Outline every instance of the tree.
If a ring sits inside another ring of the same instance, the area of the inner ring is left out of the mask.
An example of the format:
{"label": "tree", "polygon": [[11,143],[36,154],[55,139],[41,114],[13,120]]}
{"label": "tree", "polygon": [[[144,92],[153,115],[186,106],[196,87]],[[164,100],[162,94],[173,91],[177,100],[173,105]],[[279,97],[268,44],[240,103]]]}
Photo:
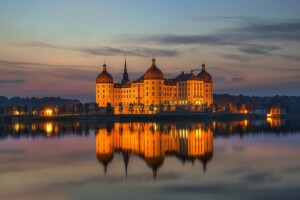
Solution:
{"label": "tree", "polygon": [[55,107],[55,113],[57,116],[59,112],[59,108],[57,104]]}
{"label": "tree", "polygon": [[123,104],[121,103],[119,103],[119,107],[118,110],[121,115],[123,111]]}
{"label": "tree", "polygon": [[15,112],[16,110],[19,115],[20,115],[22,110],[22,107],[20,106],[16,106],[15,108]]}
{"label": "tree", "polygon": [[135,104],[131,103],[130,102],[129,107],[130,114],[133,114],[134,109],[134,105]]}
{"label": "tree", "polygon": [[83,104],[81,103],[79,104],[77,104],[76,107],[76,111],[77,111],[79,115],[83,112]]}
{"label": "tree", "polygon": [[4,115],[5,113],[5,109],[2,107],[0,107],[0,115]]}
{"label": "tree", "polygon": [[94,103],[94,110],[96,114],[98,114],[100,110],[98,104],[96,103]]}
{"label": "tree", "polygon": [[237,103],[236,106],[238,113],[239,113],[242,108],[242,104],[241,103]]}
{"label": "tree", "polygon": [[152,103],[149,107],[149,109],[153,115],[154,108],[154,104]]}
{"label": "tree", "polygon": [[206,103],[205,102],[202,106],[202,110],[206,112],[208,112],[209,108],[208,109],[208,104]]}
{"label": "tree", "polygon": [[199,110],[199,105],[197,104],[196,103],[194,108],[196,112],[197,111]]}
{"label": "tree", "polygon": [[227,103],[226,106],[225,110],[226,108],[226,112],[230,112],[231,108],[231,103]]}
{"label": "tree", "polygon": [[162,102],[159,107],[160,109],[160,113],[163,113],[164,111],[164,106]]}
{"label": "tree", "polygon": [[[106,114],[111,114],[112,112],[112,107],[111,103],[107,103],[106,108]],[[121,102],[119,105],[120,106]],[[120,107],[118,108],[120,109]],[[99,107],[98,108],[99,110]],[[123,108],[122,109],[123,111]]]}
{"label": "tree", "polygon": [[28,105],[25,105],[24,107],[24,111],[25,115],[28,115]]}
{"label": "tree", "polygon": [[211,112],[215,112],[218,111],[218,105],[216,103],[212,103],[210,106],[210,108]]}
{"label": "tree", "polygon": [[63,105],[61,111],[62,114],[66,114],[67,111],[66,106],[67,105]]}
{"label": "tree", "polygon": [[167,109],[167,111],[170,112],[171,110],[171,106],[168,102]]}
{"label": "tree", "polygon": [[32,113],[30,114],[37,115],[37,111],[33,105],[32,109]]}
{"label": "tree", "polygon": [[249,103],[246,105],[246,109],[248,110],[249,114],[255,106],[253,103]]}
{"label": "tree", "polygon": [[141,114],[145,113],[144,112],[144,104],[140,104],[140,108],[139,109]]}
{"label": "tree", "polygon": [[85,103],[84,106],[84,110],[86,114],[87,116],[88,114],[88,113],[90,109],[89,110],[90,104],[89,103]]}
{"label": "tree", "polygon": [[72,114],[74,115],[76,111],[76,107],[73,103],[72,110]]}

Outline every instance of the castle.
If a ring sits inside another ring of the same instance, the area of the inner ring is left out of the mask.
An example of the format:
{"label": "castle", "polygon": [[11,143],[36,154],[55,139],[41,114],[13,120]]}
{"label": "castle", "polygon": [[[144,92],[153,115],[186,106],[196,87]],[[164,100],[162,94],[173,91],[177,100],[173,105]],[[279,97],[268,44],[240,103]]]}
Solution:
{"label": "castle", "polygon": [[153,57],[151,66],[141,77],[134,81],[130,81],[128,76],[126,60],[125,58],[125,63],[122,82],[113,83],[113,77],[108,73],[106,64],[104,63],[102,72],[96,77],[96,103],[101,107],[106,107],[110,105],[115,108],[114,112],[115,114],[124,113],[130,113],[134,114],[143,113],[155,113],[159,110],[168,109],[168,111],[175,110],[176,106],[188,107],[193,110],[197,106],[205,104],[210,105],[213,101],[213,86],[212,77],[206,70],[203,62],[201,73],[196,74],[192,69],[191,73],[185,73],[183,72],[174,78],[169,79],[164,77],[164,75],[160,69],[156,65],[156,61]]}

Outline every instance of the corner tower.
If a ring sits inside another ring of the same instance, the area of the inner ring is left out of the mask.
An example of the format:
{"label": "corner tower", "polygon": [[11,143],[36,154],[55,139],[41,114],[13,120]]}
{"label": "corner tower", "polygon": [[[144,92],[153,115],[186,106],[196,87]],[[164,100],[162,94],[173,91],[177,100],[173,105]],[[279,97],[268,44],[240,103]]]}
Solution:
{"label": "corner tower", "polygon": [[201,72],[196,76],[202,81],[203,81],[203,103],[207,103],[209,105],[213,103],[213,86],[212,77],[206,70],[206,66],[203,61],[202,68]]}
{"label": "corner tower", "polygon": [[96,81],[96,103],[101,107],[106,107],[108,103],[111,103],[113,106],[113,89],[114,91],[113,82],[113,77],[108,73],[106,68],[106,64],[104,62],[102,72],[97,76]]}
{"label": "corner tower", "polygon": [[160,69],[156,66],[156,62],[155,58],[153,58],[151,67],[145,72],[144,77],[144,89],[145,87],[144,94],[144,101],[145,105],[149,105],[152,104],[157,105],[163,103],[162,101],[164,85],[164,76]]}

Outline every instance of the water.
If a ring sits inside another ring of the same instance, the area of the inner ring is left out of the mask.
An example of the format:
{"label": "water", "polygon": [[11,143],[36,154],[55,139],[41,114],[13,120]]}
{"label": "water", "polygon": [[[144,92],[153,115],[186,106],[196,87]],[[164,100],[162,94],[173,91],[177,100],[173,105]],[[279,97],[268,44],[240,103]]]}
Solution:
{"label": "water", "polygon": [[20,123],[0,124],[0,199],[20,199],[24,200],[41,199],[193,199],[197,198],[212,199],[300,199],[300,125],[295,121],[289,121],[276,119],[266,120],[248,120],[228,122],[205,122],[143,123],[116,123],[102,124],[85,122],[63,123],[50,122],[38,123]]}

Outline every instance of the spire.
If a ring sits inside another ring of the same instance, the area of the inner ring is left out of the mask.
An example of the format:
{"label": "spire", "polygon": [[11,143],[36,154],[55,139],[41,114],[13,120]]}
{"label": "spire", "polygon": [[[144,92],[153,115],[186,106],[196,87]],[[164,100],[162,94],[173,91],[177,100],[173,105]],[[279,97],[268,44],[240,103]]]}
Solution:
{"label": "spire", "polygon": [[104,171],[106,177],[107,171],[107,165],[104,165]]}
{"label": "spire", "polygon": [[124,71],[123,73],[122,84],[125,84],[130,81],[128,77],[127,69],[127,65],[126,54],[125,56]]}
{"label": "spire", "polygon": [[126,58],[126,54],[125,56],[125,60],[124,73],[127,73],[127,69]]}
{"label": "spire", "polygon": [[105,61],[104,59],[103,70],[104,71],[106,71],[106,66]]}
{"label": "spire", "polygon": [[156,180],[157,174],[157,169],[153,169],[153,176],[154,182]]}
{"label": "spire", "polygon": [[153,56],[152,62],[152,66],[156,66],[155,62],[156,60]]}
{"label": "spire", "polygon": [[202,70],[206,71],[205,70],[205,64],[203,59]]}
{"label": "spire", "polygon": [[122,152],[124,162],[125,166],[125,169],[126,181],[127,179],[128,166],[129,160],[129,155],[128,151],[124,151],[126,152]]}

